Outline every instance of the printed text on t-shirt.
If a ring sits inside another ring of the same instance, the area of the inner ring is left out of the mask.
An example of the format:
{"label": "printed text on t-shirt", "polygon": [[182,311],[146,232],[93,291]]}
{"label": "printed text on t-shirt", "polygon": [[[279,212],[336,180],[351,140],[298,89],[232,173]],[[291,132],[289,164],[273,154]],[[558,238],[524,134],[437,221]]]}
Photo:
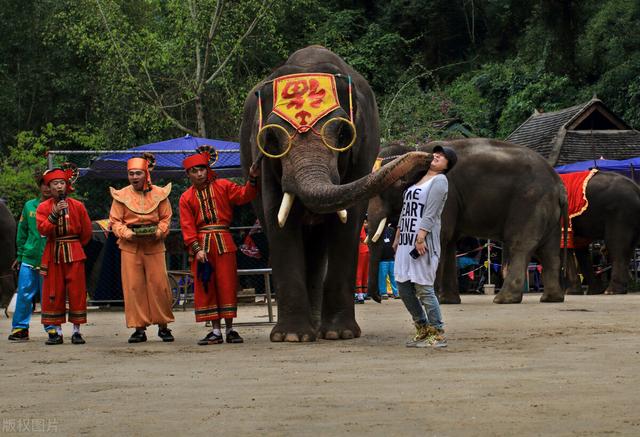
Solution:
{"label": "printed text on t-shirt", "polygon": [[400,235],[399,245],[414,245],[417,230],[418,220],[422,217],[424,206],[419,200],[422,189],[417,188],[413,190],[410,189],[405,192],[402,212],[399,225]]}

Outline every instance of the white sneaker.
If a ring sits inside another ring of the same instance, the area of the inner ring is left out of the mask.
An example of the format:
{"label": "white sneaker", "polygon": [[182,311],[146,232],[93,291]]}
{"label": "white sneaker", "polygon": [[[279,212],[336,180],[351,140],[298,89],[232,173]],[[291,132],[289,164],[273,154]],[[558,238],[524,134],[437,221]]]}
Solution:
{"label": "white sneaker", "polygon": [[443,333],[438,333],[427,338],[426,341],[430,347],[437,348],[443,348],[448,346],[446,338]]}
{"label": "white sneaker", "polygon": [[406,342],[405,345],[406,347],[417,348],[424,348],[429,347],[431,346],[428,339],[422,339],[418,340],[411,340]]}
{"label": "white sneaker", "polygon": [[428,325],[422,325],[418,323],[415,323],[416,333],[414,337],[410,340],[404,344],[408,347],[426,347],[430,345],[428,344],[421,346],[416,345],[424,342],[428,343],[429,339],[437,335],[439,332],[435,327]]}

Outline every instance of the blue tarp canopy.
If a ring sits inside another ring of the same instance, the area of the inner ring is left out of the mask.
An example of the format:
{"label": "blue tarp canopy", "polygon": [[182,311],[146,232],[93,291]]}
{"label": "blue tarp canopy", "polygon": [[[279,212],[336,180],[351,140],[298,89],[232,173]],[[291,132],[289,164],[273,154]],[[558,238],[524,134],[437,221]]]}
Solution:
{"label": "blue tarp canopy", "polygon": [[640,176],[640,157],[623,160],[610,160],[602,159],[583,161],[556,167],[555,168],[556,171],[561,174],[589,170],[593,168],[597,168],[602,171],[611,171],[623,174],[635,180]]}
{"label": "blue tarp canopy", "polygon": [[135,147],[121,152],[104,155],[94,160],[83,176],[111,179],[127,179],[126,163],[128,159],[139,156],[146,151],[154,152],[156,160],[156,166],[152,173],[152,178],[158,178],[181,179],[186,177],[182,164],[184,158],[194,153],[196,148],[203,145],[212,145],[218,152],[218,160],[213,167],[221,177],[234,177],[241,176],[239,143],[187,136]]}

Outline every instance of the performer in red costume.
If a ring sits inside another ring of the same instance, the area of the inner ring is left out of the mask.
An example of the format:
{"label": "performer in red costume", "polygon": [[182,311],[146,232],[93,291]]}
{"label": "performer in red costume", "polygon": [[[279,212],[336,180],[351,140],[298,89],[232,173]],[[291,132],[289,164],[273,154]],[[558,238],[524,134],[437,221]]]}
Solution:
{"label": "performer in red costume", "polygon": [[73,323],[73,334],[71,340],[73,344],[84,344],[85,342],[80,333],[80,324],[86,323],[86,289],[84,263],[86,257],[82,247],[90,242],[92,231],[91,222],[83,203],[77,200],[65,197],[73,190],[72,183],[77,176],[77,169],[70,164],[64,169],[55,169],[47,171],[43,176],[44,182],[49,185],[52,197],[39,204],[36,213],[37,229],[47,240],[42,259],[41,270],[44,276],[42,298],[42,322],[45,326],[49,325],[47,345],[63,344],[61,324],[66,322],[66,310],[65,303],[68,297],[69,305],[69,322]]}
{"label": "performer in red costume", "polygon": [[368,293],[369,260],[370,258],[368,245],[365,241],[367,236],[367,221],[366,218],[361,229],[359,240],[359,247],[356,280],[355,303],[364,304]]}
{"label": "performer in red costume", "polygon": [[237,314],[237,291],[238,285],[236,261],[236,248],[229,230],[233,215],[233,206],[244,204],[254,199],[257,193],[257,178],[261,175],[258,166],[254,164],[249,170],[249,180],[243,187],[228,180],[217,178],[211,168],[217,157],[216,151],[211,146],[202,146],[195,155],[189,156],[182,162],[192,185],[181,196],[179,203],[181,225],[184,242],[193,257],[191,269],[194,279],[194,298],[196,322],[212,321],[212,331],[199,341],[200,345],[218,344],[223,342],[220,319],[225,318],[226,338],[227,343],[242,343],[244,339],[232,328],[233,320]]}

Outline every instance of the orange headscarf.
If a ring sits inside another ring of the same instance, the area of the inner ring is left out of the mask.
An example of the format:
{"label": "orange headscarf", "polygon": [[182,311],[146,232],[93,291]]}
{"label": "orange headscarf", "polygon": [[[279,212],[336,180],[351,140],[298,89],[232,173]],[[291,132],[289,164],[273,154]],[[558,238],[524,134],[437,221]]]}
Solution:
{"label": "orange headscarf", "polygon": [[127,160],[127,171],[134,169],[136,170],[140,170],[144,171],[146,176],[145,181],[145,185],[143,191],[150,191],[152,185],[150,176],[149,163],[147,159],[139,157],[135,157]]}

